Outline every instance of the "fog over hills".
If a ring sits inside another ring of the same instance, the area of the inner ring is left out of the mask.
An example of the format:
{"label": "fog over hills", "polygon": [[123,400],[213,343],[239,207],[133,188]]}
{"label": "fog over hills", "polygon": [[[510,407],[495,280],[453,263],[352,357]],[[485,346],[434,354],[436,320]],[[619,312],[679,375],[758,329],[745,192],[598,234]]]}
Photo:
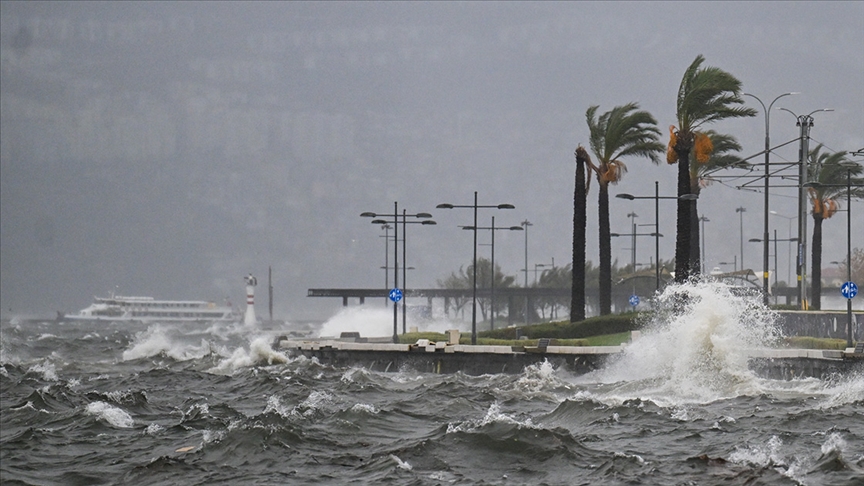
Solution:
{"label": "fog over hills", "polygon": [[[253,272],[266,287],[267,266],[273,266],[277,318],[324,319],[342,303],[305,297],[308,287],[383,287],[384,233],[359,215],[362,211],[392,213],[394,200],[410,212],[432,212],[438,226],[408,228],[409,286],[429,286],[471,262],[471,235],[456,226],[472,224],[470,210],[434,210],[438,203],[470,204],[476,190],[482,204],[513,203],[515,211],[481,211],[481,225],[511,226],[530,219],[529,264],[570,262],[574,148],[588,143],[584,110],[597,103],[603,111],[634,100],[655,116],[663,133],[674,120],[675,96],[683,71],[698,54],[742,80],[745,90],[767,101],[787,91],[803,92],[776,104],[804,114],[826,106],[836,111],[816,114],[811,147],[821,142],[834,151],[864,148],[864,3],[475,3],[185,2],[0,2],[0,262],[2,315],[76,310],[108,292],[159,297],[243,301],[243,275]],[[739,206],[745,206],[743,240],[762,236],[762,193],[737,190],[742,180],[706,187],[698,207],[708,218],[706,259],[712,267],[739,254]],[[657,179],[663,194],[673,194],[676,168],[634,158],[623,181],[611,189],[612,231],[629,232],[628,212],[637,211],[640,224],[653,223],[653,203],[639,205],[613,198],[616,192],[651,195]],[[523,233],[496,233],[496,263],[522,283],[525,245]],[[747,156],[763,149],[764,115],[759,116],[711,127],[737,136]],[[845,258],[845,213],[825,222],[824,262]],[[797,137],[793,116],[774,110],[770,118],[772,146]],[[664,201],[660,231],[666,235],[660,258],[673,257],[674,206]],[[795,215],[794,189],[778,188],[772,191],[772,209],[790,217]],[[597,262],[596,210],[589,205],[588,258]],[[761,269],[761,246],[745,246],[745,265]],[[629,263],[629,241],[613,242],[613,258]],[[639,263],[653,258],[653,245],[646,238],[638,241]],[[776,151],[780,160],[797,160],[796,144]],[[789,220],[771,218],[771,223],[785,238]],[[787,247],[780,248],[780,276],[785,280]],[[859,247],[864,228],[857,217],[853,229]],[[857,202],[852,214],[864,214],[864,204]]]}

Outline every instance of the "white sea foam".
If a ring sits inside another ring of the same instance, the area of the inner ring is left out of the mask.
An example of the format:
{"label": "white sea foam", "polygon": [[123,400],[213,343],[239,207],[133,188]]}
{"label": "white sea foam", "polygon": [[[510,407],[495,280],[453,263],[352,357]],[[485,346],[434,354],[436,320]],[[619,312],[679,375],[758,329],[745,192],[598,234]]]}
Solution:
{"label": "white sea foam", "polygon": [[411,471],[413,468],[410,464],[402,460],[396,456],[391,454],[390,456],[389,456],[392,461],[396,463],[399,468],[404,470]]}
{"label": "white sea foam", "polygon": [[380,412],[374,405],[362,403],[356,403],[351,409],[351,411],[360,413],[377,414]]}
{"label": "white sea foam", "polygon": [[[368,306],[350,307],[344,308],[324,323],[319,332],[319,336],[326,337],[338,337],[343,332],[359,332],[362,337],[387,337],[393,335],[393,309],[369,305]],[[409,326],[417,326],[421,331],[430,332],[438,332],[442,333],[449,329],[460,329],[460,324],[444,319],[434,319],[418,318],[409,314],[408,319]],[[400,310],[398,316],[398,330],[401,334],[402,314]]]}
{"label": "white sea foam", "polygon": [[359,332],[362,337],[374,337],[393,336],[393,312],[384,308],[369,306],[360,306],[358,307],[346,307],[325,322],[319,332],[320,336],[338,337],[343,332]]}
{"label": "white sea foam", "polygon": [[176,360],[181,361],[200,358],[212,352],[209,341],[202,339],[199,345],[185,343],[174,336],[174,329],[160,325],[153,325],[146,330],[135,334],[131,347],[123,352],[123,361],[133,360],[163,354]]}
{"label": "white sea foam", "polygon": [[147,426],[147,427],[144,432],[144,434],[149,435],[156,435],[165,429],[164,428],[164,427],[156,423],[152,423]]}
{"label": "white sea foam", "polygon": [[705,403],[728,397],[763,393],[762,383],[748,368],[749,351],[774,342],[780,336],[774,323],[775,315],[757,299],[733,295],[731,287],[719,282],[701,282],[687,285],[670,285],[658,299],[653,321],[648,323],[640,339],[626,348],[620,357],[604,369],[586,376],[578,381],[592,381],[616,385],[592,397],[602,402],[618,404],[633,398],[648,399],[662,406],[677,406],[688,403]]}
{"label": "white sea foam", "polygon": [[216,366],[209,371],[215,373],[232,373],[239,369],[261,364],[271,365],[277,363],[288,363],[290,360],[286,355],[273,349],[271,345],[271,338],[268,336],[261,336],[252,339],[249,345],[249,349],[242,347],[236,349]]}
{"label": "white sea foam", "polygon": [[42,363],[38,363],[30,367],[28,371],[32,372],[41,373],[44,380],[49,381],[58,381],[58,377],[56,373],[56,369],[54,364],[46,360]]}
{"label": "white sea foam", "polygon": [[129,428],[133,426],[134,422],[131,416],[123,410],[105,402],[97,401],[89,404],[86,408],[86,413],[97,416],[98,419],[103,420],[116,427],[121,428]]}
{"label": "white sea foam", "polygon": [[538,427],[532,421],[530,417],[522,421],[515,418],[511,415],[504,413],[500,410],[500,404],[494,401],[487,410],[486,415],[480,420],[468,421],[448,424],[447,433],[464,432],[469,432],[483,427],[490,424],[498,423],[514,425],[520,428],[529,428],[534,429]]}

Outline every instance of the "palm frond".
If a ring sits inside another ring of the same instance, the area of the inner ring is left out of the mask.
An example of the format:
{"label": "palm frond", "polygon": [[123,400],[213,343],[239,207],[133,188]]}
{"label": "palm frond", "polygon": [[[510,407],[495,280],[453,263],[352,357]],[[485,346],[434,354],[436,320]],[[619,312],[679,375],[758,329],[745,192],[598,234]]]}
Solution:
{"label": "palm frond", "polygon": [[693,133],[702,125],[730,118],[754,116],[758,113],[754,109],[743,106],[744,102],[741,98],[741,82],[731,74],[715,67],[701,67],[705,57],[698,55],[685,72],[679,87],[677,102],[677,115],[679,131],[683,133]]}
{"label": "palm frond", "polygon": [[633,102],[615,107],[597,117],[598,106],[591,106],[586,113],[586,119],[589,127],[591,148],[597,158],[597,165],[594,169],[604,180],[620,180],[621,171],[615,168],[617,177],[612,179],[608,176],[610,164],[614,163],[624,166],[620,159],[630,156],[648,157],[653,163],[658,163],[665,147],[660,141],[660,131],[653,116],[648,112],[639,110],[639,105]]}

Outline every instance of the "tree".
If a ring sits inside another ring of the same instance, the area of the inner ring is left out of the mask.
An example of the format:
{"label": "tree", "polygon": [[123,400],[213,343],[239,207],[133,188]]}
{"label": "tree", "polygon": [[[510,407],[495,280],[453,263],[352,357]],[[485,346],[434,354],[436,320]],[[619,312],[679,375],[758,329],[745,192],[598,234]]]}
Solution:
{"label": "tree", "polygon": [[[733,136],[725,134],[720,134],[712,130],[705,132],[714,148],[707,160],[690,165],[691,193],[699,197],[701,190],[713,182],[711,174],[719,170],[734,167],[741,162],[741,158],[731,153],[741,151],[741,146]],[[698,198],[692,201],[690,216],[691,233],[690,244],[691,265],[694,270],[701,268],[701,253],[699,245],[700,237],[700,232],[698,208]],[[691,152],[691,160],[696,159]]]}
{"label": "tree", "polygon": [[[808,187],[809,198],[812,205],[812,215],[814,222],[812,241],[812,294],[811,309],[816,310],[821,310],[821,279],[822,225],[823,221],[832,217],[839,208],[838,199],[846,195],[847,174],[856,176],[862,173],[862,166],[847,159],[847,152],[822,153],[823,145],[821,144],[809,152],[808,175],[808,181],[819,183],[818,187]],[[852,197],[861,197],[864,193],[864,189],[852,187]],[[853,178],[851,184],[861,184],[863,179]]]}
{"label": "tree", "polygon": [[[554,267],[542,272],[538,282],[537,287],[542,288],[567,288],[571,283],[572,269],[570,263],[562,267]],[[567,305],[567,299],[563,299],[559,297],[548,297],[539,299],[537,303],[540,307],[542,317],[545,319],[545,309],[548,305],[550,309],[550,318],[554,320],[557,316],[557,308]]]}
{"label": "tree", "polygon": [[[864,248],[854,248],[851,253],[851,281],[860,283],[864,282]],[[847,271],[846,266],[849,264],[844,257],[844,275]]]}
{"label": "tree", "polygon": [[[453,272],[444,280],[437,280],[437,284],[439,288],[452,289],[472,289],[472,276],[465,273],[464,267],[460,267],[458,272]],[[464,310],[464,306],[471,300],[463,297],[454,297],[454,304],[455,312],[458,317],[459,312]],[[445,314],[449,316],[449,311],[448,300],[445,299]]]}
{"label": "tree", "polygon": [[580,144],[575,151],[576,165],[575,177],[574,202],[572,253],[571,282],[570,322],[584,321],[586,309],[585,290],[586,237],[587,215],[587,194],[590,183],[590,178],[586,178],[586,165],[591,163],[590,157],[585,149]]}
{"label": "tree", "polygon": [[704,61],[703,55],[698,55],[685,72],[678,90],[676,108],[678,127],[670,126],[670,140],[667,152],[667,162],[671,164],[678,163],[677,196],[678,194],[677,208],[675,264],[675,281],[685,283],[695,272],[691,250],[692,225],[691,220],[694,201],[680,198],[691,193],[690,156],[692,151],[697,161],[707,161],[713,148],[710,138],[699,129],[704,125],[729,118],[755,116],[757,112],[750,108],[733,106],[743,104],[741,97],[741,82],[730,74],[715,67],[700,67]]}
{"label": "tree", "polygon": [[[494,276],[495,288],[499,289],[512,287],[516,279],[516,276],[508,276],[503,274],[499,265],[495,265],[494,274],[491,267],[491,260],[483,258],[478,258],[477,263],[477,289],[490,289]],[[473,288],[472,280],[474,272],[473,262],[464,270],[460,267],[458,274],[454,272],[444,281],[438,280],[438,286],[442,288],[455,289],[469,289]],[[487,298],[478,298],[477,300],[482,320],[486,320],[488,313],[493,311],[491,308],[491,299]],[[466,298],[457,298],[455,305],[457,314],[470,300]],[[496,310],[499,306],[500,305],[496,305]]]}
{"label": "tree", "polygon": [[[599,189],[598,200],[600,269],[599,284],[600,315],[611,314],[611,242],[609,217],[608,184],[617,183],[627,169],[621,159],[630,156],[648,157],[653,163],[659,163],[659,156],[663,151],[663,146],[659,139],[660,132],[656,125],[656,120],[646,111],[640,111],[637,103],[630,103],[617,107],[595,118],[599,106],[592,106],[585,112],[590,134],[590,147],[596,158],[596,164],[589,159],[585,161],[597,177]],[[578,264],[574,264],[574,268],[579,268]]]}

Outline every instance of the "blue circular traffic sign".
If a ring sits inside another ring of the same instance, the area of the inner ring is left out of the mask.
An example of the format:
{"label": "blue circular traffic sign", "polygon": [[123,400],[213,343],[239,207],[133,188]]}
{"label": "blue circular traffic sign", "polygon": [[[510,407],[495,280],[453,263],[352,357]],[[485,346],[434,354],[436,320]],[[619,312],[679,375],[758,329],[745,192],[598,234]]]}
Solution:
{"label": "blue circular traffic sign", "polygon": [[395,303],[395,302],[399,302],[403,297],[403,292],[398,288],[393,288],[389,293],[389,299]]}
{"label": "blue circular traffic sign", "polygon": [[632,295],[631,297],[630,295],[629,301],[630,305],[635,307],[639,305],[640,301],[639,297],[636,295]]}
{"label": "blue circular traffic sign", "polygon": [[840,289],[842,296],[847,299],[851,299],[855,297],[858,292],[858,288],[855,282],[849,281],[843,283]]}

